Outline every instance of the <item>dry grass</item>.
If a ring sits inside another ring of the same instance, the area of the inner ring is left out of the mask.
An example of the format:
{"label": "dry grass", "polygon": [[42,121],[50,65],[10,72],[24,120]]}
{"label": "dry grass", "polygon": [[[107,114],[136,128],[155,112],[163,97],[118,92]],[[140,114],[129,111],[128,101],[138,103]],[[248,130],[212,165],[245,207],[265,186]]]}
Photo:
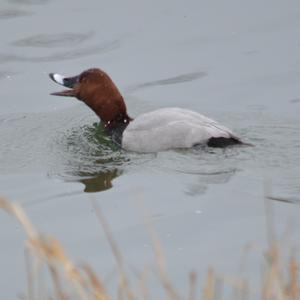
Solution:
{"label": "dry grass", "polygon": [[[12,203],[0,197],[0,207],[19,221],[27,235],[26,246],[26,255],[28,287],[27,294],[21,298],[28,300],[54,299],[59,300],[77,299],[84,300],[108,300],[113,299],[106,290],[103,282],[89,265],[79,266],[73,263],[57,239],[39,233],[31,223],[21,207],[17,204]],[[163,253],[159,242],[151,225],[147,225],[151,236],[154,250],[157,274],[163,290],[168,300],[179,300],[184,299],[193,300],[199,298],[205,300],[214,300],[219,299],[218,286],[219,281],[235,290],[234,299],[290,300],[300,300],[300,289],[298,273],[300,265],[292,252],[287,264],[283,264],[278,246],[273,240],[265,254],[266,267],[262,276],[261,287],[259,291],[251,290],[247,280],[239,279],[232,279],[218,275],[211,269],[207,272],[206,280],[202,288],[202,293],[197,294],[198,287],[196,274],[192,272],[188,276],[189,288],[187,297],[181,297],[169,278]],[[138,281],[139,294],[131,285],[125,270],[123,257],[114,240],[107,223],[98,206],[93,202],[94,208],[98,219],[106,235],[117,264],[119,278],[117,286],[119,300],[149,300],[149,293],[147,289],[147,268]],[[50,277],[50,283],[45,284],[41,279],[41,273],[46,270]]]}

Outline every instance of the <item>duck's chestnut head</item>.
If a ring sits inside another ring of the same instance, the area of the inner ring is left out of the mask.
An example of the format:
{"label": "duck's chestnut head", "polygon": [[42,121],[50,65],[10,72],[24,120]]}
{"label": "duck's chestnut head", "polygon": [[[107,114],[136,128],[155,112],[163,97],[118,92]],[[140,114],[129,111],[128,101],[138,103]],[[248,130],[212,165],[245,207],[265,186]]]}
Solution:
{"label": "duck's chestnut head", "polygon": [[67,90],[52,93],[50,95],[75,97],[89,106],[100,118],[105,124],[108,123],[119,122],[126,118],[128,122],[130,119],[127,114],[126,110],[126,106],[122,96],[110,77],[103,71],[99,69],[93,68],[94,69],[89,69],[76,76],[70,77],[65,77],[61,75],[53,73],[49,74],[50,78],[57,83],[68,88]]}

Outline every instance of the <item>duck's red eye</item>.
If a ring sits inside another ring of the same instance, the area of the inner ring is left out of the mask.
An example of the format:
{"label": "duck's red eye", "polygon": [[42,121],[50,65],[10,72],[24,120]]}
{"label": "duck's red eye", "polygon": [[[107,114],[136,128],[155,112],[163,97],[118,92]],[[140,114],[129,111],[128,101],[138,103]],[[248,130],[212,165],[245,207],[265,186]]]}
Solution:
{"label": "duck's red eye", "polygon": [[84,76],[80,76],[79,81],[81,83],[86,83],[87,82],[87,78]]}

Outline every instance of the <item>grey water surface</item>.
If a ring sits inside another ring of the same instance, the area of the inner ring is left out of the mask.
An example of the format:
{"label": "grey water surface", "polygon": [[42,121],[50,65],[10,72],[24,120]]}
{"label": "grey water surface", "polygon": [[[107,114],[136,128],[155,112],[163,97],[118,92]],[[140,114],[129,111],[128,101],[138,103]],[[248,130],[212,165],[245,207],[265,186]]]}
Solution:
{"label": "grey water surface", "polygon": [[[263,251],[267,245],[266,207],[272,208],[275,230],[280,238],[288,231],[282,246],[287,252],[291,245],[299,252],[300,231],[300,4],[296,1],[168,1],[115,1],[2,0],[0,7],[0,109],[0,194],[23,205],[30,218],[39,230],[57,237],[76,262],[84,261],[92,265],[102,278],[111,277],[107,286],[112,290],[117,278],[113,256],[92,208],[91,199],[96,200],[109,223],[114,236],[132,273],[141,272],[146,265],[153,265],[154,257],[141,206],[145,209],[161,241],[172,281],[181,294],[186,293],[188,271],[195,270],[199,275],[199,284],[203,285],[207,269],[211,266],[218,272],[227,276],[239,276],[240,260],[246,245],[253,242],[257,247],[248,256],[244,272],[257,285],[263,263]],[[192,109],[217,120],[231,128],[245,141],[251,143],[255,147],[233,147],[226,149],[210,149],[203,147],[187,150],[175,150],[151,154],[128,153],[115,146],[103,133],[96,116],[85,106],[74,99],[49,96],[58,88],[47,76],[51,71],[73,76],[90,67],[100,67],[109,73],[123,94],[131,117],[160,107],[175,106]],[[14,299],[26,290],[24,251],[25,234],[15,220],[1,211],[0,216],[0,299]],[[159,294],[157,281],[151,283],[153,299]]]}

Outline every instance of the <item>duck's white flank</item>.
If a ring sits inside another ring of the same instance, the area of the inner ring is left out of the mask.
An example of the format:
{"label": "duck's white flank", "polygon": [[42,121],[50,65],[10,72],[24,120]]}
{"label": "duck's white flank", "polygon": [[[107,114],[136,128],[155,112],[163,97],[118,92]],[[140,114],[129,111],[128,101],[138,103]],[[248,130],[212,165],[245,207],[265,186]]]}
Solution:
{"label": "duck's white flank", "polygon": [[190,148],[197,144],[205,144],[211,137],[218,138],[216,137],[233,138],[239,140],[237,136],[231,131],[217,122],[198,113],[190,110],[179,108],[162,108],[139,116],[130,123],[123,133],[122,146],[126,150],[138,152],[154,152],[166,150],[174,148]]}

